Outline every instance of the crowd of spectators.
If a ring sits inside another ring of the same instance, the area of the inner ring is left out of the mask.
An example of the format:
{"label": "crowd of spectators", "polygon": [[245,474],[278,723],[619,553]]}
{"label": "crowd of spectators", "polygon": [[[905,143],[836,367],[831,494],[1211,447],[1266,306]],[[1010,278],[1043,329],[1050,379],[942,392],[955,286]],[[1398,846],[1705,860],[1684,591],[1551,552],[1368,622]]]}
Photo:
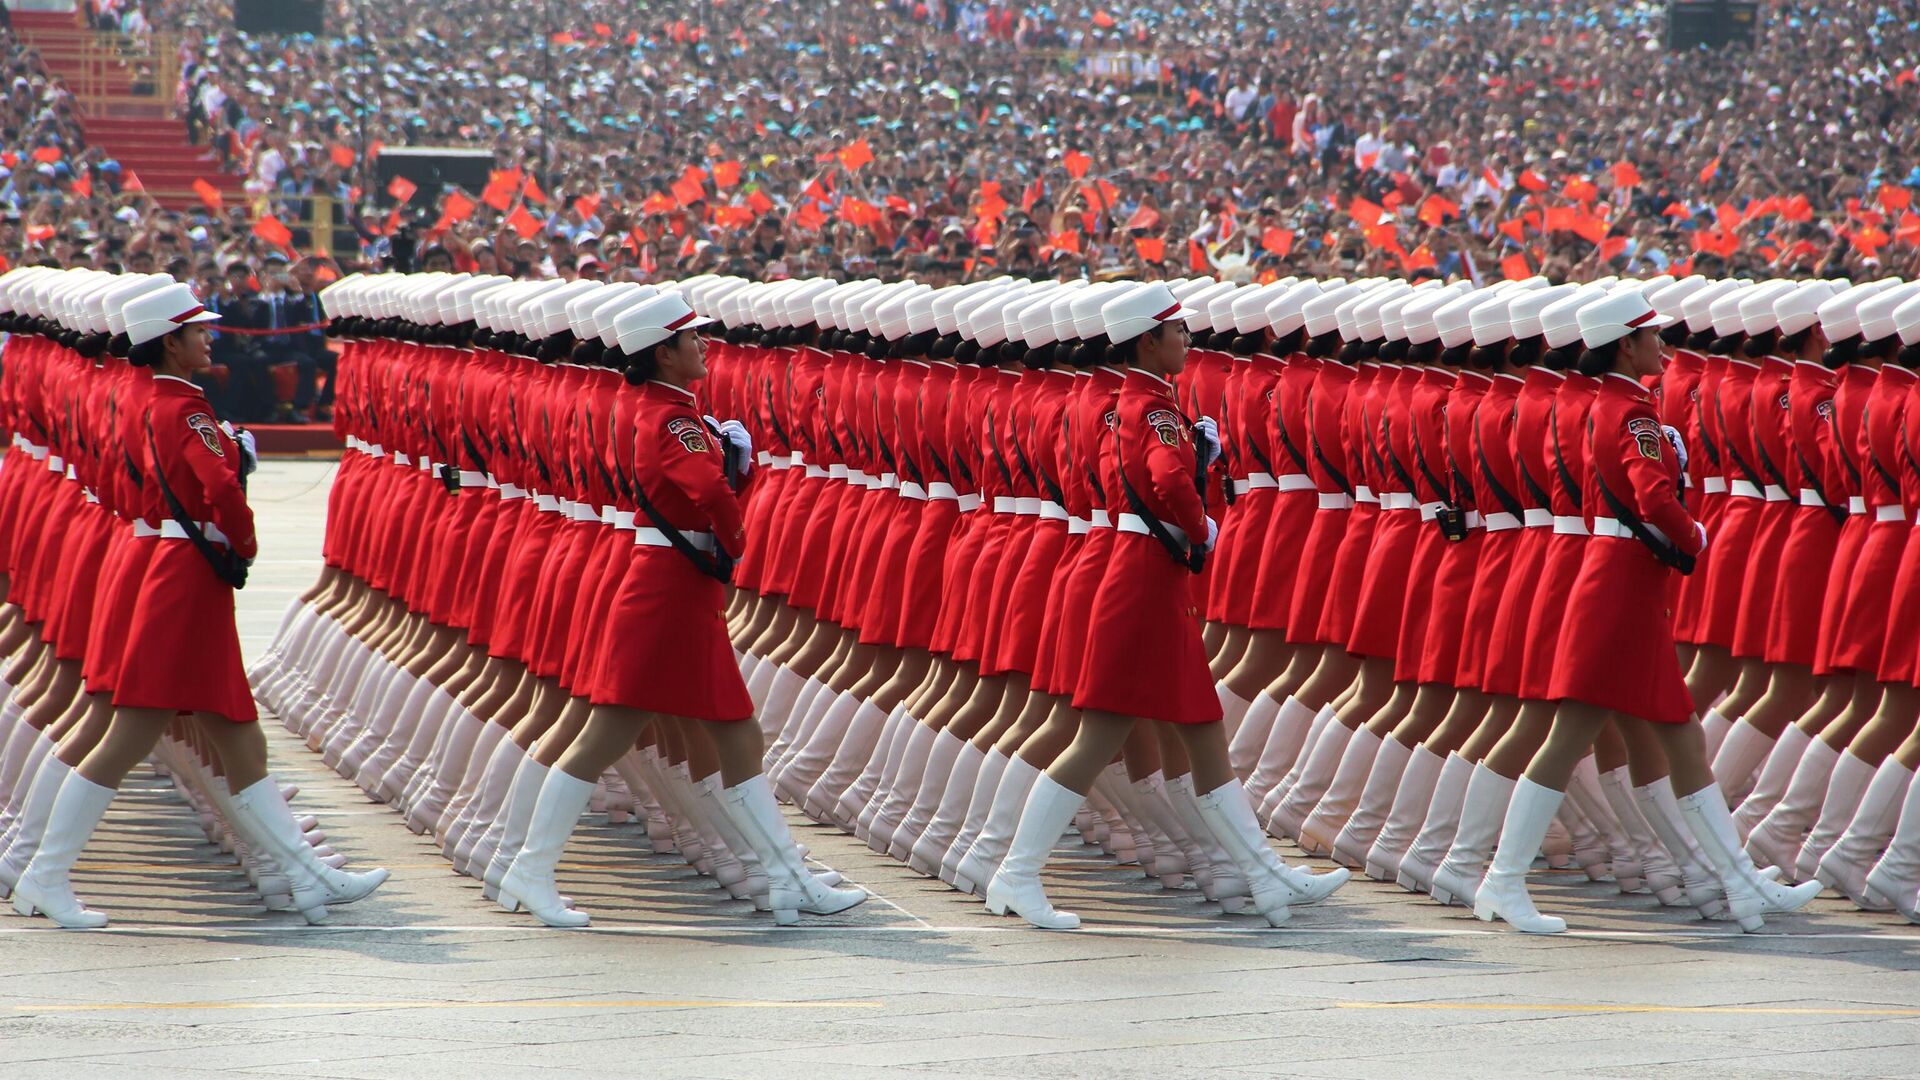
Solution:
{"label": "crowd of spectators", "polygon": [[[229,290],[235,262],[261,273],[279,244],[254,226],[263,215],[294,226],[291,273],[322,280],[356,263],[649,280],[713,270],[752,275],[874,275],[942,281],[1009,272],[1062,276],[1503,275],[1544,273],[1556,279],[1667,273],[1920,277],[1920,218],[1908,202],[1920,179],[1920,12],[1903,0],[1762,0],[1752,47],[1683,51],[1665,48],[1665,2],[1437,0],[1370,6],[1346,0],[1228,0],[1210,5],[1048,6],[977,0],[706,0],[329,4],[326,37],[259,38],[236,33],[222,0],[92,0],[94,22],[178,44],[180,115],[246,185],[248,204],[164,212],[127,186],[107,155],[82,143],[66,93],[29,52],[8,49],[4,258],[151,266]],[[420,191],[398,202],[370,165],[384,147],[484,147],[498,170],[487,190]],[[301,226],[321,197],[339,204],[358,251],[317,259]],[[31,155],[48,144],[66,151],[51,168]]]}

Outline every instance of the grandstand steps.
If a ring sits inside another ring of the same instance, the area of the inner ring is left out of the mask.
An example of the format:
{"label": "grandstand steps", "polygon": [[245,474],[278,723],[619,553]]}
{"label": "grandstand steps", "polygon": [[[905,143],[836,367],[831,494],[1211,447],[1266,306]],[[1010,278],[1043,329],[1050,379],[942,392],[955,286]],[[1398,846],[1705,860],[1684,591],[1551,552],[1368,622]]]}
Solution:
{"label": "grandstand steps", "polygon": [[[135,97],[133,71],[93,72],[95,89],[117,100],[110,114],[94,115],[82,109],[80,123],[89,145],[97,146],[139,179],[143,187],[163,208],[182,209],[201,205],[193,184],[203,179],[219,191],[230,206],[244,198],[240,178],[225,172],[211,148],[190,143],[185,122],[171,115],[172,87],[163,87],[150,103],[124,100]],[[49,69],[77,86],[84,63],[82,44],[91,33],[72,12],[14,11],[13,28],[22,41],[36,48]]]}

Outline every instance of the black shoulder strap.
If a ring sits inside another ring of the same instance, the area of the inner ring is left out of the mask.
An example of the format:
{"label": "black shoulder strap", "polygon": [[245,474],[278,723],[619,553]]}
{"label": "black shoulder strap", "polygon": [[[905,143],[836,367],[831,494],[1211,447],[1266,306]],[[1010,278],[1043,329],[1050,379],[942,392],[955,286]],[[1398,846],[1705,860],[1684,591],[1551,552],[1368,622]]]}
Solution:
{"label": "black shoulder strap", "polygon": [[1866,438],[1868,460],[1873,470],[1896,496],[1901,492],[1901,486],[1898,480],[1879,459],[1873,448],[1867,422],[1869,407],[1863,407],[1862,428]]}
{"label": "black shoulder strap", "polygon": [[1484,480],[1504,510],[1516,518],[1524,518],[1524,508],[1517,498],[1507,490],[1497,477],[1491,467],[1485,451],[1477,413],[1473,421],[1473,437],[1478,465]]}
{"label": "black shoulder strap", "polygon": [[1722,429],[1726,454],[1746,480],[1757,487],[1762,486],[1764,482],[1759,474],[1747,464],[1737,449],[1731,436],[1728,432],[1728,426],[1718,393],[1715,393],[1713,401],[1716,417]]}
{"label": "black shoulder strap", "polygon": [[1115,428],[1116,468],[1124,494],[1133,513],[1141,519],[1151,536],[1163,546],[1174,560],[1196,575],[1204,569],[1206,551],[1176,538],[1168,529],[1147,507],[1127,478],[1123,459],[1120,455],[1119,431]]}
{"label": "black shoulder strap", "polygon": [[236,590],[244,588],[248,574],[247,562],[230,549],[218,547],[208,538],[171,489],[159,464],[160,458],[149,412],[146,421],[146,430],[155,465],[154,475],[171,517],[183,530],[189,540],[219,578]]}
{"label": "black shoulder strap", "polygon": [[1308,433],[1311,450],[1314,458],[1328,475],[1349,498],[1353,497],[1356,490],[1344,472],[1332,462],[1325,453],[1314,429],[1312,401],[1308,402]]}
{"label": "black shoulder strap", "polygon": [[[1292,438],[1288,431],[1284,418],[1276,414],[1275,421],[1275,428],[1282,446],[1301,474],[1311,474],[1307,459]],[[1273,471],[1270,463],[1259,453],[1257,445],[1250,438],[1249,443],[1268,471]]]}
{"label": "black shoulder strap", "polygon": [[[1576,509],[1581,509],[1583,505],[1584,493],[1566,465],[1557,426],[1557,400],[1550,411],[1549,422],[1552,454],[1559,479]],[[1550,499],[1546,504],[1548,509],[1553,508]]]}
{"label": "black shoulder strap", "polygon": [[1836,524],[1843,523],[1848,514],[1847,509],[1836,505],[1828,497],[1824,489],[1824,478],[1817,473],[1796,442],[1794,450],[1803,478],[1819,499],[1821,505],[1834,519]]}
{"label": "black shoulder strap", "polygon": [[646,496],[643,485],[636,481],[631,490],[635,503],[654,528],[662,533],[674,549],[690,560],[698,571],[723,583],[729,583],[734,562],[730,555],[716,544],[716,549],[712,554],[699,550],[685,534],[666,520]]}
{"label": "black shoulder strap", "polygon": [[[1593,470],[1596,485],[1612,516],[1626,526],[1630,533],[1651,551],[1659,561],[1685,575],[1693,573],[1696,563],[1696,556],[1681,551],[1669,541],[1655,534],[1633,510],[1610,490],[1597,466]],[[1591,442],[1594,429],[1592,418],[1588,417],[1588,435]]]}

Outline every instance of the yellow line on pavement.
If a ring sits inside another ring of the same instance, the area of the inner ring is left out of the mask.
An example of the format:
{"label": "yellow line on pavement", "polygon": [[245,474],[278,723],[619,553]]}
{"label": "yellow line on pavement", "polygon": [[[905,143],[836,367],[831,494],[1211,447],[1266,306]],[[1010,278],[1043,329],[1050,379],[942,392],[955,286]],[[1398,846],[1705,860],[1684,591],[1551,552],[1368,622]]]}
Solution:
{"label": "yellow line on pavement", "polygon": [[1678,1006],[1584,1003],[1413,1002],[1407,1003],[1341,1002],[1337,1007],[1348,1009],[1393,1010],[1501,1011],[1604,1013],[1696,1013],[1701,1014],[1920,1017],[1920,1008],[1841,1008],[1742,1006]]}
{"label": "yellow line on pavement", "polygon": [[12,1005],[13,1012],[187,1011],[210,1010],[286,1011],[299,1010],[497,1009],[510,1008],[536,1009],[655,1008],[776,1009],[885,1008],[884,1003],[873,1001],[749,1001],[652,1000],[574,1001],[520,1000],[486,1001],[436,1001],[191,1002],[143,1002]]}

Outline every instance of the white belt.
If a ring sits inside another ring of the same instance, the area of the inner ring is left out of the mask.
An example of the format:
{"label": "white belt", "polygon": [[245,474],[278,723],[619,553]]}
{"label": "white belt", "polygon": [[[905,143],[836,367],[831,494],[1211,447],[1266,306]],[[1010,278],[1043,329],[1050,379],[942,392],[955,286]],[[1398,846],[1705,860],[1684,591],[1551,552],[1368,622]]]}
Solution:
{"label": "white belt", "polygon": [[50,472],[58,473],[62,473],[66,471],[66,464],[64,458],[58,455],[50,455],[47,460],[47,465]]}
{"label": "white belt", "polygon": [[844,464],[835,464],[828,467],[828,475],[833,478],[840,479],[846,479],[849,475],[849,468]]}
{"label": "white belt", "polygon": [[1246,479],[1234,481],[1234,488],[1236,495],[1242,495],[1253,489],[1269,489],[1278,487],[1278,482],[1273,474],[1265,472],[1253,472]]}
{"label": "white belt", "polygon": [[1367,503],[1378,504],[1380,499],[1367,485],[1356,485],[1355,493],[1353,497],[1356,503]]}
{"label": "white belt", "polygon": [[29,455],[37,461],[43,461],[49,456],[49,447],[32,444],[28,444],[26,448]]}
{"label": "white belt", "polygon": [[636,511],[615,510],[612,524],[616,530],[631,531],[636,530]]}
{"label": "white belt", "polygon": [[756,453],[755,458],[756,462],[763,466],[772,467],[773,463],[773,455],[769,452],[763,450]]}
{"label": "white belt", "polygon": [[[346,448],[358,451],[362,449],[364,445],[356,436],[349,434],[344,437],[344,444]],[[16,435],[16,444],[19,444],[19,437]]]}
{"label": "white belt", "polygon": [[525,489],[510,483],[502,483],[499,488],[502,500],[513,500],[527,497],[528,493]]}
{"label": "white belt", "polygon": [[1041,513],[1041,500],[1036,497],[1029,498],[1023,497],[1014,499],[1014,513],[1021,516],[1035,516]]}
{"label": "white belt", "polygon": [[[1631,539],[1634,535],[1623,522],[1611,517],[1596,517],[1593,530],[1595,536]],[[1660,529],[1649,523],[1643,523],[1643,528],[1656,539],[1664,543],[1672,543]]]}
{"label": "white belt", "polygon": [[412,459],[405,453],[396,451],[393,455],[394,464],[404,467],[410,467],[412,464]]}
{"label": "white belt", "polygon": [[978,510],[982,505],[982,496],[975,494],[965,494],[957,497],[958,508],[961,513],[968,513]]}
{"label": "white belt", "polygon": [[1088,517],[1090,529],[1098,529],[1113,528],[1109,513],[1106,509],[1091,509]]}
{"label": "white belt", "polygon": [[142,519],[135,519],[131,522],[133,536],[137,538],[157,537],[161,535],[161,530]]}
{"label": "white belt", "polygon": [[1875,522],[1899,522],[1905,520],[1904,506],[1900,504],[1878,506],[1874,508]]}
{"label": "white belt", "polygon": [[1587,528],[1583,517],[1579,515],[1555,515],[1552,519],[1552,529],[1555,534],[1586,536],[1591,534]]}
{"label": "white belt", "polygon": [[594,523],[600,521],[600,516],[592,505],[583,503],[575,502],[568,507],[568,516],[574,521]]}
{"label": "white belt", "polygon": [[1091,528],[1091,523],[1088,519],[1077,517],[1068,517],[1069,536],[1083,535],[1089,532]]}
{"label": "white belt", "polygon": [[[634,541],[636,545],[667,547],[673,546],[666,534],[651,526],[636,527]],[[716,549],[713,534],[706,532],[682,531],[682,535],[698,550],[710,553]]]}
{"label": "white belt", "polygon": [[1379,495],[1380,504],[1383,510],[1399,510],[1412,509],[1417,505],[1414,495],[1409,492],[1390,492]]}
{"label": "white belt", "polygon": [[[1423,522],[1434,520],[1438,513],[1446,504],[1438,501],[1419,504],[1420,517]],[[1478,527],[1478,514],[1469,513],[1468,520],[1469,527]]]}
{"label": "white belt", "polygon": [[82,488],[83,499],[88,503],[97,505],[100,502],[98,497],[93,491]]}
{"label": "white belt", "polygon": [[1287,492],[1309,490],[1315,490],[1316,486],[1311,477],[1305,474],[1281,474],[1276,479],[1276,484],[1280,491]]}
{"label": "white belt", "polygon": [[[1116,527],[1119,531],[1147,535],[1151,535],[1144,520],[1136,514],[1124,513],[1117,518]],[[1179,527],[1170,523],[1163,523],[1163,528],[1177,540],[1186,542],[1187,534]]]}
{"label": "white belt", "polygon": [[434,464],[429,457],[420,457],[416,463],[421,472],[431,472],[434,468]]}
{"label": "white belt", "polygon": [[1866,511],[1866,504],[1863,496],[1850,496],[1847,501],[1848,513],[1852,515],[1864,515]]}
{"label": "white belt", "polygon": [[1496,532],[1521,528],[1522,521],[1509,512],[1498,512],[1486,515],[1484,524],[1488,532]]}
{"label": "white belt", "polygon": [[[187,532],[180,523],[172,519],[168,519],[161,522],[158,533],[163,538],[184,540],[188,538]],[[217,526],[210,522],[198,522],[199,530],[210,540],[232,548],[230,540]]]}
{"label": "white belt", "polygon": [[386,456],[386,450],[381,444],[370,444],[368,448],[368,453],[375,458],[381,458]]}
{"label": "white belt", "polygon": [[802,453],[798,451],[793,451],[790,456],[790,466],[803,466],[805,463]]}
{"label": "white belt", "polygon": [[878,478],[867,475],[863,471],[849,468],[844,476],[848,483],[855,486],[870,488],[875,486]]}
{"label": "white belt", "polygon": [[1769,502],[1784,502],[1789,500],[1789,495],[1782,485],[1768,484],[1763,488],[1765,500]]}
{"label": "white belt", "polygon": [[1820,491],[1810,488],[1799,488],[1798,493],[1798,501],[1801,506],[1806,507],[1821,508],[1827,505]]}
{"label": "white belt", "polygon": [[1045,520],[1070,521],[1070,517],[1064,507],[1052,501],[1042,500],[1038,512],[1040,517]]}
{"label": "white belt", "polygon": [[77,474],[74,468],[70,465],[65,465],[64,470],[64,479],[72,481],[77,479]]}
{"label": "white belt", "polygon": [[543,494],[537,494],[533,496],[537,510],[544,512],[558,512],[560,508],[557,498],[551,495]]}
{"label": "white belt", "polygon": [[877,487],[882,490],[897,490],[901,485],[896,473],[882,473],[877,482]]}
{"label": "white belt", "polygon": [[918,501],[925,501],[928,497],[927,491],[921,485],[910,482],[905,482],[898,485],[898,490],[901,497]]}
{"label": "white belt", "polygon": [[804,466],[804,471],[806,477],[813,478],[823,478],[831,476],[829,471],[823,467],[809,464]]}
{"label": "white belt", "polygon": [[484,476],[486,486],[491,489],[496,490],[500,489],[501,485],[496,476],[487,472]]}
{"label": "white belt", "polygon": [[1524,511],[1523,524],[1529,528],[1542,528],[1551,527],[1555,519],[1549,510],[1537,508],[1528,508]]}
{"label": "white belt", "polygon": [[487,486],[488,477],[484,473],[471,470],[461,470],[457,473],[461,488],[478,488]]}
{"label": "white belt", "polygon": [[[1465,522],[1468,528],[1473,529],[1485,528],[1486,522],[1485,518],[1477,511],[1467,511],[1465,517]],[[1436,506],[1444,504],[1433,504]]]}
{"label": "white belt", "polygon": [[1017,500],[1009,496],[1000,496],[993,499],[991,512],[997,514],[1012,514],[1016,513]]}
{"label": "white belt", "polygon": [[776,470],[784,470],[792,468],[795,464],[793,460],[785,455],[773,455],[762,452],[761,456],[767,458],[765,463],[767,467]]}
{"label": "white belt", "polygon": [[1727,491],[1727,482],[1725,476],[1708,476],[1701,479],[1701,491],[1706,494],[1721,494]]}
{"label": "white belt", "polygon": [[926,488],[926,497],[932,500],[957,500],[959,495],[950,483],[939,481],[929,482]]}
{"label": "white belt", "polygon": [[1729,481],[1729,494],[1736,497],[1753,498],[1758,499],[1765,497],[1757,485],[1750,481],[1738,479]]}
{"label": "white belt", "polygon": [[1318,492],[1318,509],[1325,510],[1350,510],[1354,504],[1355,499],[1341,492]]}
{"label": "white belt", "polygon": [[609,504],[603,505],[599,508],[597,519],[600,523],[612,526],[615,522],[617,512],[613,506]]}

